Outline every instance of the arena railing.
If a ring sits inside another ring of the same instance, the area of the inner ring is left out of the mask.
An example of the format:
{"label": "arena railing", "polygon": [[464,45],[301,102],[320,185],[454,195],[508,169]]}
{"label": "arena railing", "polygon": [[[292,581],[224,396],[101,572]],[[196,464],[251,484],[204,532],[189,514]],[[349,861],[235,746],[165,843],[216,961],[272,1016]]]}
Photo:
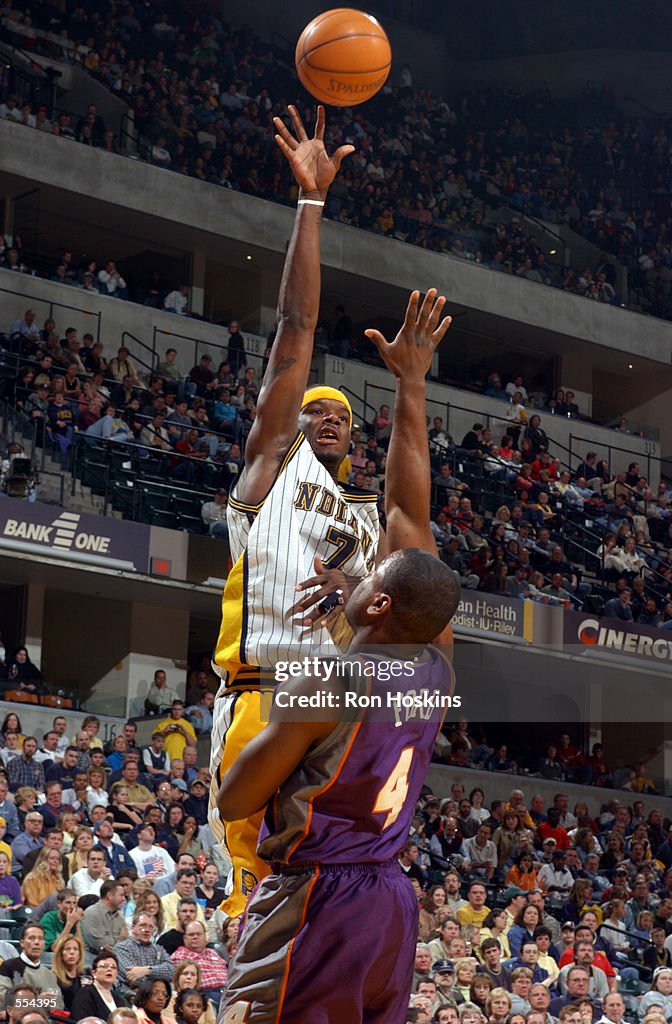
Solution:
{"label": "arena railing", "polygon": [[[107,514],[107,509],[115,483],[111,479],[111,453],[125,453],[132,462],[133,457],[150,459],[161,471],[166,470],[166,478],[170,477],[169,464],[176,462],[190,462],[199,469],[210,468],[213,477],[222,472],[222,467],[198,457],[184,454],[173,449],[166,450],[134,441],[119,441],[88,436],[83,432],[74,435],[69,454],[70,458],[68,471],[71,475],[71,494],[76,494],[76,484],[82,470],[85,454],[92,454],[96,452],[105,452],[107,459],[107,469],[104,484],[104,507],[103,514]],[[204,432],[215,437],[222,443],[232,444],[232,437],[207,427]],[[155,433],[151,427],[151,417],[138,414],[136,418],[144,423],[146,428]],[[136,478],[142,479],[142,465],[137,465]],[[157,479],[153,478],[143,481],[155,483]],[[186,484],[184,490],[194,490]],[[215,490],[214,481],[209,495]],[[174,481],[177,486],[181,481]],[[149,472],[149,464],[145,468]]]}
{"label": "arena railing", "polygon": [[[643,972],[650,981],[653,975],[653,969],[646,966],[642,959],[638,960],[633,957],[633,950],[642,952],[647,949],[652,948],[653,944],[652,940],[644,938],[641,934],[622,928],[618,933],[628,940],[631,947],[630,953],[617,954],[616,971],[619,965],[623,967],[631,967],[637,970],[641,980]],[[597,932],[598,936],[604,930],[610,928],[609,922],[605,921],[598,925]],[[613,877],[613,872],[607,872],[607,874]],[[642,989],[641,993],[647,989]]]}
{"label": "arena railing", "polygon": [[[578,461],[583,459],[583,455],[572,448],[572,441],[588,444],[593,448],[606,448],[608,452],[608,459],[610,463],[612,452],[619,452],[631,456],[633,461],[642,461],[642,454],[609,441],[588,440],[574,434],[570,434],[570,446],[564,445],[547,433],[548,439],[553,448],[566,453],[567,459],[560,458],[561,465],[571,472]],[[439,403],[429,399],[427,403],[428,408],[433,405],[441,409],[444,415],[445,429],[450,434],[450,410],[469,413],[482,422],[488,430],[495,425],[506,426],[505,415],[498,415],[474,408],[458,405],[453,402]],[[374,408],[377,414],[378,408],[371,400],[372,393],[385,392],[394,397],[394,390],[383,385],[374,384],[365,379],[364,384],[364,395],[361,400],[366,408]],[[646,478],[651,480],[651,460],[657,458],[655,440],[646,441],[647,449],[645,454],[647,471]],[[539,413],[545,417],[544,422],[548,422],[549,414]],[[502,402],[504,409],[507,403]]]}
{"label": "arena railing", "polygon": [[[39,303],[46,305],[49,309],[48,318],[54,319],[53,313],[56,308],[61,309],[68,310],[92,317],[96,319],[95,338],[96,343],[100,341],[102,321],[102,312],[76,306],[45,298],[27,296],[22,292],[0,286],[0,293],[4,293],[20,297],[25,301],[27,307],[31,307]],[[78,293],[78,289],[73,288],[74,295]]]}
{"label": "arena railing", "polygon": [[[608,461],[611,465],[612,452],[620,452],[631,456],[631,460],[638,463],[642,461],[642,454],[609,441],[603,442],[597,442],[586,439],[576,434],[570,434],[568,451],[571,459],[583,459],[583,455],[575,451],[574,442],[590,446],[591,448],[598,447],[607,448]],[[651,458],[657,458],[656,448],[657,442],[653,440],[647,440],[645,454],[647,471],[645,475],[647,480],[651,481]]]}
{"label": "arena railing", "polygon": [[[505,429],[508,422],[504,414],[500,415],[477,409],[472,406],[466,407],[448,401],[441,403],[434,400],[427,400],[428,415],[432,415],[429,411],[430,405],[440,409],[443,415],[446,432],[450,434],[450,418],[451,410],[468,413],[475,419],[481,421],[486,429],[490,429],[496,426]],[[365,379],[364,386],[364,401],[368,407],[373,406],[368,397],[370,393],[384,391],[394,396],[394,390],[385,386],[370,383]],[[551,437],[547,435],[551,443],[561,449],[568,450],[564,445],[555,442]],[[561,460],[562,465],[571,471],[571,465]],[[502,402],[503,410],[507,407],[508,403]]]}
{"label": "arena railing", "polygon": [[149,354],[150,362],[147,362],[134,353],[132,359],[137,362],[147,370],[150,376],[156,374],[156,365],[157,361],[155,352],[150,346],[129,331],[123,330],[121,337],[121,345],[128,347],[128,340],[131,340]]}
{"label": "arena railing", "polygon": [[[594,517],[569,505],[565,501],[564,506],[568,513],[566,522],[567,528],[563,528],[563,535],[566,548],[575,548],[597,563],[597,569],[594,574],[599,577],[602,584],[606,587],[615,580],[606,577],[610,570],[605,568],[603,559],[598,556],[597,551],[604,541],[605,534],[612,532],[609,527],[602,528],[601,533],[599,527],[595,525]],[[643,577],[645,584],[645,592],[659,600],[660,596],[657,584],[664,590],[668,588],[669,582],[659,569],[647,562],[646,567],[631,575]],[[619,576],[630,575],[618,572]],[[572,516],[572,511],[578,514]],[[584,560],[584,565],[589,565]]]}
{"label": "arena railing", "polygon": [[[175,338],[193,343],[193,361],[192,365],[197,366],[200,356],[212,350],[222,353],[226,353],[226,357],[222,356],[221,361],[228,359],[229,349],[228,344],[222,344],[208,340],[160,328],[155,325],[153,329],[152,350],[158,363],[159,359],[158,342],[159,337],[166,338]],[[246,360],[253,359],[258,363],[259,369],[263,364],[263,354],[251,353],[246,351]]]}
{"label": "arena railing", "polygon": [[[351,404],[353,411],[353,424],[357,406],[361,412],[361,427],[365,427],[368,430],[369,425],[373,423],[374,418],[378,411],[375,407],[368,403],[366,399],[346,386],[340,388],[346,395],[350,396]],[[373,414],[369,420],[368,409]]]}
{"label": "arena railing", "polygon": [[[34,456],[37,433],[37,421],[32,421],[19,410],[7,399],[0,399],[0,430],[7,439],[8,443],[24,443],[27,438]],[[17,440],[19,435],[22,440]]]}
{"label": "arena railing", "polygon": [[[52,108],[56,87],[56,80],[60,77],[60,73],[54,69],[43,69],[32,55],[6,40],[2,45],[2,56],[0,72],[0,93],[3,97],[11,93],[15,94],[20,105],[25,102],[29,102],[33,105],[42,105]],[[24,63],[18,62],[17,57],[22,58]]]}
{"label": "arena railing", "polygon": [[[377,415],[379,408],[381,404],[388,404],[392,409],[394,405],[395,389],[382,385],[372,383],[365,379],[364,384],[364,395],[362,400],[365,407],[373,409]],[[433,399],[426,399],[427,414],[431,418],[440,415],[443,420],[446,431],[449,432],[449,420],[451,403],[447,402],[439,402]],[[370,400],[374,392],[383,392],[391,396],[391,400],[377,405]],[[441,412],[431,412],[430,407]],[[474,414],[478,415],[477,411],[473,410]],[[490,416],[494,420],[498,417]],[[484,417],[490,415],[483,413]],[[454,406],[456,409],[461,407]]]}
{"label": "arena railing", "polygon": [[[520,210],[514,205],[502,200],[499,196],[501,205],[500,208],[504,208],[516,213],[522,213],[525,218],[533,223],[539,230],[539,232],[547,234],[554,238],[557,245],[560,250],[562,258],[560,264],[556,261],[548,261],[554,266],[560,266],[564,267],[568,266],[566,257],[567,247],[566,241],[562,237],[548,222],[543,220],[528,210]],[[548,255],[555,255],[555,253],[551,253]]]}

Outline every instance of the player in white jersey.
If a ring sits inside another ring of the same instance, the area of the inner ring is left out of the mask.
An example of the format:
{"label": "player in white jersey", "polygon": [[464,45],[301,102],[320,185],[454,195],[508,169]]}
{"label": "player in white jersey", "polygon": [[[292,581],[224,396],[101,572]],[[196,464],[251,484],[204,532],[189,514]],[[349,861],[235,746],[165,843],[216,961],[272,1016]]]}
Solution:
{"label": "player in white jersey", "polygon": [[297,587],[314,573],[315,558],[320,559],[316,591],[300,608],[329,594],[342,607],[353,583],[365,576],[382,553],[375,495],[351,491],[338,485],[338,471],[349,450],[352,415],[347,396],[332,388],[307,389],[320,296],[320,222],[326,194],[342,160],[354,147],[342,146],[329,158],[323,143],[325,120],[323,107],[319,107],[314,139],[309,139],[296,110],[290,106],[296,137],[276,117],[276,140],[289,162],[300,190],[294,229],[285,264],[278,303],[278,329],[258,400],[256,419],[246,443],[244,469],[232,489],[227,510],[233,567],[227,579],[222,602],[222,622],[213,665],[223,680],[213,712],[211,823],[218,839],[225,839],[233,864],[233,891],[221,906],[229,916],[239,916],[251,891],[269,869],[255,854],[262,814],[247,820],[221,822],[214,802],[224,773],[267,720],[276,664],[305,656],[316,645],[334,644],[326,623],[336,630],[338,606],[319,619],[310,638],[297,607]]}
{"label": "player in white jersey", "polygon": [[[312,574],[315,556],[321,556],[327,569],[339,569],[349,576],[361,578],[374,567],[379,530],[377,494],[359,492],[339,485],[318,459],[304,433],[299,432],[265,501],[254,510],[237,499],[238,488],[233,489],[227,512],[232,559],[236,562],[227,583],[229,594],[241,592],[241,600],[236,609],[225,593],[226,612],[215,657],[220,672],[226,671],[229,688],[244,679],[243,666],[270,668],[280,661],[304,657],[307,639],[299,618],[288,614],[297,601],[297,587]],[[304,395],[303,408],[312,416],[321,416],[322,400],[315,395],[326,392],[344,405],[348,399],[333,388],[313,388]],[[310,642],[322,648],[331,644],[330,632],[324,627],[313,630]]]}

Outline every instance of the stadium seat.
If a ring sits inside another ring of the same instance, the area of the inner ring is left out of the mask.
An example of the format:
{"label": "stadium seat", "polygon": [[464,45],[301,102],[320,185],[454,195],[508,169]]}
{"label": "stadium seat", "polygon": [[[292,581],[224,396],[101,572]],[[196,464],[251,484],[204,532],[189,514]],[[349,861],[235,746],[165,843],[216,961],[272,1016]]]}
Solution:
{"label": "stadium seat", "polygon": [[192,516],[200,514],[200,507],[203,499],[189,494],[186,495],[174,494],[172,498],[171,507],[180,515]]}
{"label": "stadium seat", "polygon": [[172,529],[175,529],[177,525],[177,517],[173,512],[161,509],[151,508],[149,511],[149,520],[150,525]]}
{"label": "stadium seat", "polygon": [[32,704],[38,704],[39,700],[38,695],[19,690],[9,690],[2,693],[3,700],[10,702],[14,702]]}
{"label": "stadium seat", "polygon": [[44,706],[57,708],[72,709],[74,706],[74,702],[72,698],[59,696],[54,694],[47,694],[41,697],[40,703]]}
{"label": "stadium seat", "polygon": [[171,508],[171,494],[164,488],[152,487],[151,483],[143,483],[140,488],[140,492],[139,517],[141,522],[151,522],[153,514],[157,512],[164,512],[173,516]]}
{"label": "stadium seat", "polygon": [[80,451],[79,465],[80,469],[80,481],[83,487],[91,488],[91,492],[102,497],[105,493],[109,478],[108,460],[104,451],[97,449],[88,450],[83,447]]}
{"label": "stadium seat", "polygon": [[203,533],[205,528],[202,519],[199,517],[179,514],[178,517],[178,529],[192,533]]}

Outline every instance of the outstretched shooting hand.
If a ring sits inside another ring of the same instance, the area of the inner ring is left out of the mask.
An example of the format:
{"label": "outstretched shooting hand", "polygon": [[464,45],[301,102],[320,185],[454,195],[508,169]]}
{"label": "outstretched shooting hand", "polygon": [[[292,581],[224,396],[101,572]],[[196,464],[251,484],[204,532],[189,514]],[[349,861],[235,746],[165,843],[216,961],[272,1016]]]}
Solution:
{"label": "outstretched shooting hand", "polygon": [[302,195],[324,198],[340,167],[341,161],[356,148],[351,145],[340,146],[330,157],[324,145],[325,111],[323,105],[317,107],[317,116],[314,137],[310,140],[295,106],[288,107],[294,126],[294,136],[278,116],[273,119],[277,133],[275,139],[279,147],[287,158]]}

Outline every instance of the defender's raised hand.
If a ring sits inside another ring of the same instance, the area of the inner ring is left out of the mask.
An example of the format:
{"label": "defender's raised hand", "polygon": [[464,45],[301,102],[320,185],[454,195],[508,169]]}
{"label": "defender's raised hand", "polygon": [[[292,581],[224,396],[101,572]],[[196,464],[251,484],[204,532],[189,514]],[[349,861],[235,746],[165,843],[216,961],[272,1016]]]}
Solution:
{"label": "defender's raised hand", "polygon": [[396,377],[423,379],[431,367],[433,355],[453,320],[449,315],[441,319],[446,300],[444,296],[437,296],[437,289],[428,289],[421,307],[419,290],[413,291],[410,296],[403,325],[393,342],[388,342],[380,332],[374,329],[367,329],[364,333],[376,346],[386,366]]}
{"label": "defender's raised hand", "polygon": [[356,149],[351,145],[342,145],[329,157],[324,145],[325,115],[324,107],[320,105],[317,109],[317,116],[314,137],[309,139],[296,107],[292,106],[288,108],[294,125],[295,137],[278,116],[273,119],[276,130],[275,140],[290,164],[295,178],[303,196],[324,198],[330,185],[339,169],[342,159]]}

